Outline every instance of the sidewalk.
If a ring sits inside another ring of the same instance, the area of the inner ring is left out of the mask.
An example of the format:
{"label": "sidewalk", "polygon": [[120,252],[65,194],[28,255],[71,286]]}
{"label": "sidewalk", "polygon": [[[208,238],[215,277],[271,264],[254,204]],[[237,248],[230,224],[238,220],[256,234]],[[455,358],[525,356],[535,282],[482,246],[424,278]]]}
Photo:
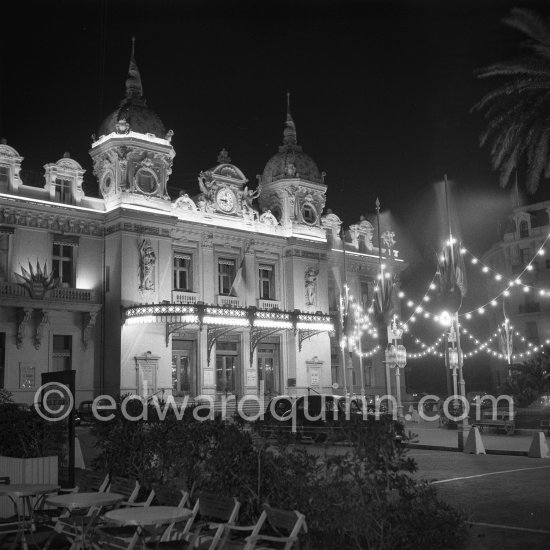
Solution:
{"label": "sidewalk", "polygon": [[[416,435],[409,444],[410,448],[436,449],[454,451],[458,451],[459,430],[440,427],[438,421],[422,421],[418,423],[410,421],[405,421],[405,431]],[[517,430],[511,437],[487,427],[480,434],[485,450],[489,454],[527,455],[534,435],[539,432],[536,430]],[[468,436],[468,432],[464,432],[464,443]],[[550,443],[548,436],[546,443]]]}

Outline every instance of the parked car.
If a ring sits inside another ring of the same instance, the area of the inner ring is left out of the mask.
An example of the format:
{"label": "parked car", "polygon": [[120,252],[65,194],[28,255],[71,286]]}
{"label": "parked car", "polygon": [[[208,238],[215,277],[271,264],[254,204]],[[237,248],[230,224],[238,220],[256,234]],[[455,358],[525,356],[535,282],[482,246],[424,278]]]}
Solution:
{"label": "parked car", "polygon": [[279,395],[270,399],[265,410],[263,419],[256,422],[256,426],[260,434],[264,437],[271,437],[280,426],[281,419],[292,407],[292,405],[296,398],[289,395]]}

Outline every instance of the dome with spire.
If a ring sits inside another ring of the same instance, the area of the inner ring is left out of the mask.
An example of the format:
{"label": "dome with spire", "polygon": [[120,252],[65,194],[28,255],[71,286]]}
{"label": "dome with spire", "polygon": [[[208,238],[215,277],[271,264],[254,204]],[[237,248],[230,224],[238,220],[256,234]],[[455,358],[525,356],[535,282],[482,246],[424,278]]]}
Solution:
{"label": "dome with spire", "polygon": [[166,139],[166,130],[161,120],[157,114],[149,108],[143,95],[143,90],[139,70],[134,55],[135,37],[132,40],[132,49],[126,85],[126,93],[124,98],[117,109],[105,118],[99,129],[99,136],[107,135],[113,132],[120,133],[127,133],[131,131],[144,134],[152,134],[159,138]]}
{"label": "dome with spire", "polygon": [[303,152],[301,146],[297,144],[297,135],[296,128],[290,110],[290,106],[289,93],[287,93],[287,112],[285,128],[283,132],[283,145],[279,146],[279,152],[274,155],[267,163],[264,169],[262,177],[262,183],[264,184],[283,179],[294,178],[299,178],[317,183],[324,183],[324,173],[321,173],[317,165],[310,156]]}

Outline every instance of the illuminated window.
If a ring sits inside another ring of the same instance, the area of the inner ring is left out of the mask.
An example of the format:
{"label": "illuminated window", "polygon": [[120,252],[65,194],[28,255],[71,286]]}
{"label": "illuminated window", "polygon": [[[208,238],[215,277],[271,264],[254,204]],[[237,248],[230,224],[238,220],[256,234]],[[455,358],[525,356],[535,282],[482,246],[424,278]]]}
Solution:
{"label": "illuminated window", "polygon": [[55,184],[55,192],[54,197],[55,201],[60,202],[64,204],[72,204],[72,199],[71,182],[68,180],[60,179],[56,179]]}
{"label": "illuminated window", "polygon": [[53,342],[52,365],[52,371],[62,371],[71,370],[72,364],[72,337],[69,335],[53,335]]}
{"label": "illuminated window", "polygon": [[529,229],[528,222],[524,220],[520,222],[520,229],[519,227],[520,238],[525,238],[529,236]]}
{"label": "illuminated window", "polygon": [[9,189],[9,183],[10,179],[9,177],[10,173],[9,172],[9,168],[5,166],[0,166],[0,192],[3,193],[7,193]]}
{"label": "illuminated window", "polygon": [[188,291],[192,290],[192,279],[191,260],[191,256],[186,254],[174,253],[173,264],[173,286],[174,290],[179,290]]}
{"label": "illuminated window", "polygon": [[259,282],[259,295],[260,299],[269,300],[275,300],[274,283],[274,271],[273,266],[269,265],[260,265],[259,268],[258,278]]}
{"label": "illuminated window", "polygon": [[218,259],[218,267],[219,295],[229,295],[235,276],[235,261],[230,259]]}
{"label": "illuminated window", "polygon": [[8,263],[9,257],[9,252],[10,234],[0,232],[0,281],[9,281]]}
{"label": "illuminated window", "polygon": [[5,366],[6,344],[6,333],[1,332],[0,335],[0,388],[4,388],[5,372]]}
{"label": "illuminated window", "polygon": [[74,286],[75,276],[74,262],[75,256],[75,245],[54,241],[52,259],[52,269],[54,278],[58,278],[61,286],[70,287]]}

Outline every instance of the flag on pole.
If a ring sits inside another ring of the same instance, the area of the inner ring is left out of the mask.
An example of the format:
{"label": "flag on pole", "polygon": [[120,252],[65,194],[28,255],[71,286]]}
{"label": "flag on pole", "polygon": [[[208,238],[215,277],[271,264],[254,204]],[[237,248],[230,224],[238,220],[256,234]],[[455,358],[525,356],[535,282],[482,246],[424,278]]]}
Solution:
{"label": "flag on pole", "polygon": [[229,295],[237,297],[244,297],[246,289],[246,277],[245,262],[245,258],[243,257],[232,284]]}

